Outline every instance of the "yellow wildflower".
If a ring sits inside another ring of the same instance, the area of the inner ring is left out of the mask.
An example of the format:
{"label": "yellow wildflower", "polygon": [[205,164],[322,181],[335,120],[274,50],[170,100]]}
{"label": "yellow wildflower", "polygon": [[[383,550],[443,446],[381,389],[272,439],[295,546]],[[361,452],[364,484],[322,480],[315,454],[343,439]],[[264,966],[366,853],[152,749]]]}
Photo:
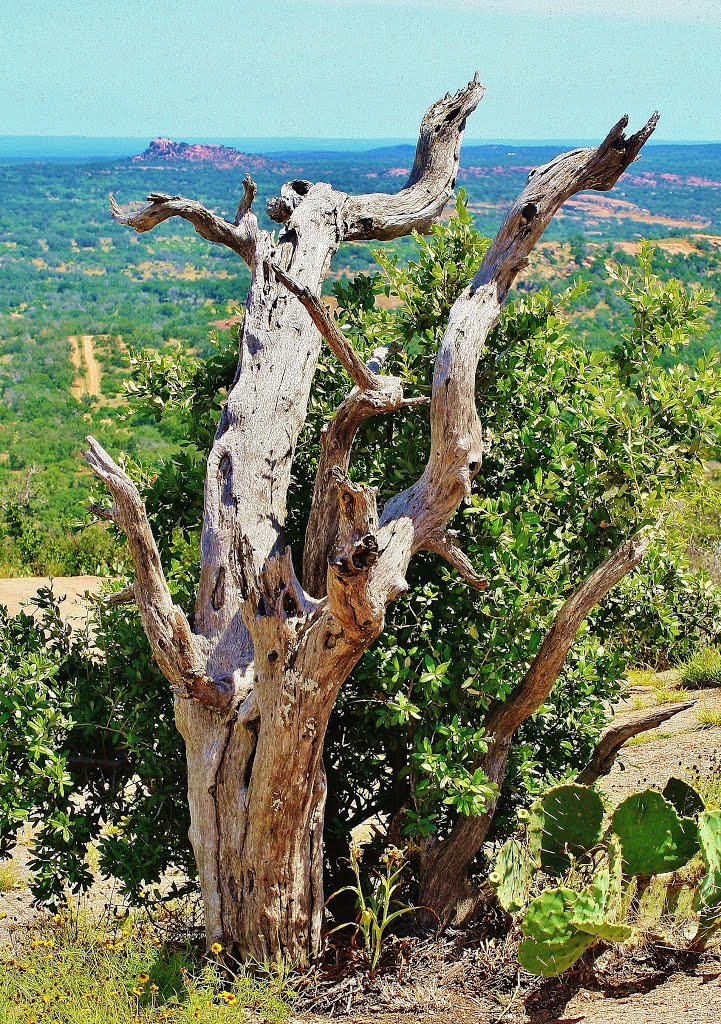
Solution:
{"label": "yellow wildflower", "polygon": [[211,953],[217,955],[221,953],[223,949],[222,945],[218,942],[214,942],[210,948]]}

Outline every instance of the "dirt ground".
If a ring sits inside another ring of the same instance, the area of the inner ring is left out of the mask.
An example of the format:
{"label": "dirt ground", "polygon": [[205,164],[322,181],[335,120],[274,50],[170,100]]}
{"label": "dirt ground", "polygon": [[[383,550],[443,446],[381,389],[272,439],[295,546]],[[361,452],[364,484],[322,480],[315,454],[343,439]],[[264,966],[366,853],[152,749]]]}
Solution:
{"label": "dirt ground", "polygon": [[[331,1015],[301,1014],[294,1018],[295,1024],[328,1024],[332,1020],[362,1024],[606,1024],[721,1024],[721,954],[719,950],[700,956],[683,955],[658,943],[646,957],[635,954],[635,962],[604,967],[603,959],[617,954],[603,954],[593,966],[571,971],[559,979],[529,982],[523,977],[521,991],[515,991],[514,977],[496,993],[476,979],[487,975],[472,958],[462,958],[453,976],[440,968],[435,978],[433,960],[429,960],[422,985],[411,975],[380,978],[362,1004],[372,1006],[373,1013],[358,1011],[341,999]],[[721,690],[700,690],[687,695],[698,704],[667,722],[644,742],[626,746],[610,774],[600,783],[614,803],[642,785],[663,786],[670,775],[690,776],[708,771],[712,762],[717,764],[721,743],[721,727],[702,728],[696,716],[699,708],[721,709]],[[21,886],[0,896],[0,941],[6,940],[10,928],[31,922],[33,913],[25,881],[32,838],[27,834],[15,854]],[[55,592],[66,596],[62,612],[67,621],[82,623],[86,604],[85,592],[96,593],[103,581],[97,577],[56,578],[53,582]],[[26,579],[0,580],[0,602],[15,612],[49,581]],[[98,897],[113,900],[107,881],[100,881]],[[652,690],[638,691],[636,701],[653,702]],[[498,960],[507,972],[513,957],[500,955]],[[618,708],[620,717],[632,706],[627,701]],[[391,1012],[400,1006],[413,1008],[404,1013]]]}
{"label": "dirt ground", "polygon": [[92,594],[97,593],[105,581],[102,577],[90,576],[79,576],[75,577],[56,577],[51,580],[43,577],[26,577],[6,579],[0,579],[0,605],[6,605],[12,616],[16,614],[33,599],[39,589],[51,586],[55,594],[66,599],[61,603],[61,614],[64,620],[79,623],[83,621],[86,613],[87,603],[84,595],[88,592]]}

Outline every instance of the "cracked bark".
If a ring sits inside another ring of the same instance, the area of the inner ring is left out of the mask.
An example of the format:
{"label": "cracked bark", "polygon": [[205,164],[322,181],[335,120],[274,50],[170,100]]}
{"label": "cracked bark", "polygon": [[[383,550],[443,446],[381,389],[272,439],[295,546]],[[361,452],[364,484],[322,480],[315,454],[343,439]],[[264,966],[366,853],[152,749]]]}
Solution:
{"label": "cracked bark", "polygon": [[[424,474],[411,488],[389,500],[379,518],[374,489],[351,481],[348,474],[353,439],[365,418],[406,406],[401,380],[379,373],[381,358],[366,367],[318,298],[331,258],[344,240],[393,238],[430,227],[454,191],[463,127],[484,93],[477,76],[464,89],[433,104],[421,122],[415,161],[408,181],[397,195],[348,196],[323,183],[292,180],[268,204],[269,216],[280,225],[278,236],[260,229],[251,208],[256,188],[249,177],[232,223],[186,198],[152,192],[147,207],[127,213],[111,198],[113,218],[143,232],[175,216],[188,220],[202,237],[233,250],[252,268],[237,369],[208,459],[205,484],[200,577],[192,628],[172,602],[137,489],[93,440],[88,460],[115,497],[114,519],[127,536],[136,573],[132,591],[156,659],[177,694],[176,722],[186,742],[192,841],[204,898],[207,938],[239,956],[263,959],[281,953],[301,963],[319,952],[322,915],[322,829],[326,787],[321,751],[328,721],[339,688],[383,627],[386,606],[406,591],[405,571],[414,552],[436,551],[479,590],[485,584],[447,531],[447,524],[470,489],[488,443],[476,411],[474,385],[477,362],[515,276],[560,204],[582,188],[610,188],[653,130],[655,119],[628,140],[620,122],[598,149],[575,150],[538,169],[509,214],[473,282],[454,304],[437,357],[430,407],[431,453]],[[302,587],[283,535],[294,448],[304,422],[319,350],[324,337],[356,385],[339,407],[324,436],[308,530]],[[510,734],[497,737],[497,750],[510,743]],[[504,758],[495,765],[501,782]]]}

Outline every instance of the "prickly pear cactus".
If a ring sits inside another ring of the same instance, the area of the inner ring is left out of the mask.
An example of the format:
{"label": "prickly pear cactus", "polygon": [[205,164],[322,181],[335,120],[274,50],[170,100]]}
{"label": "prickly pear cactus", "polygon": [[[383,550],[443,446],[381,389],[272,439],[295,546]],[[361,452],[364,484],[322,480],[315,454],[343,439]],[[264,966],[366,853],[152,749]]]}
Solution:
{"label": "prickly pear cactus", "polygon": [[531,902],[522,923],[524,938],[519,948],[518,956],[521,966],[530,973],[544,977],[552,977],[566,970],[596,941],[596,937],[575,927],[571,919],[571,911],[578,894],[564,886],[547,890]]}
{"label": "prickly pear cactus", "polygon": [[644,878],[677,870],[685,865],[698,850],[698,829],[693,818],[681,818],[674,807],[657,791],[648,789],[631,795],[617,807],[612,819],[612,830],[619,838],[623,854],[625,874]]}
{"label": "prickly pear cactus", "polygon": [[697,817],[705,808],[703,800],[695,789],[682,779],[671,777],[667,782],[662,792],[665,799],[672,804],[680,816]]}
{"label": "prickly pear cactus", "polygon": [[489,880],[495,891],[501,906],[510,914],[518,913],[526,904],[534,869],[534,865],[526,848],[518,840],[510,838],[501,848],[494,862],[493,870],[489,876]]}
{"label": "prickly pear cactus", "polygon": [[694,908],[700,917],[699,925],[694,942],[702,947],[711,935],[721,926],[721,810],[710,810],[700,815],[698,830],[701,850],[706,867],[706,874],[695,893]]}
{"label": "prickly pear cactus", "polygon": [[574,927],[597,938],[602,938],[608,941],[623,941],[631,935],[632,929],[626,925],[615,923],[608,918],[612,915],[611,873],[608,869],[602,869],[594,878],[593,882],[578,894],[572,906],[571,921]]}
{"label": "prickly pear cactus", "polygon": [[603,814],[603,807],[600,797],[592,788],[573,783],[559,786],[550,789],[532,805],[530,810],[529,837],[532,852],[545,872],[560,877],[570,867],[571,857],[578,858],[595,846],[601,837]]}

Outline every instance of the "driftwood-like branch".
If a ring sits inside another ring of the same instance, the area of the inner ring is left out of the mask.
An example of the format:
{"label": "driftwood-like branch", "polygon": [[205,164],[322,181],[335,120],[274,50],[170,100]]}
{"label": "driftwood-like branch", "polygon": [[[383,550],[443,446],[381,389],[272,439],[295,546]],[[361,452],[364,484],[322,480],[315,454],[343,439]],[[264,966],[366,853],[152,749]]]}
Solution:
{"label": "driftwood-like branch", "polygon": [[149,205],[135,212],[123,211],[111,193],[109,199],[113,219],[119,223],[128,225],[140,233],[151,230],[164,221],[177,216],[190,222],[198,234],[212,242],[224,245],[239,254],[248,264],[252,264],[257,239],[259,232],[257,221],[250,209],[257,187],[247,174],[244,183],[244,192],[234,224],[210,212],[199,202],[179,196],[175,196],[154,192],[148,196]]}
{"label": "driftwood-like branch", "polygon": [[267,202],[267,213],[271,220],[283,224],[289,220],[293,212],[300,204],[312,187],[313,183],[304,179],[296,179],[282,185],[280,196],[270,198]]}
{"label": "driftwood-like branch", "polygon": [[378,375],[370,369],[337,325],[330,311],[320,298],[308,288],[298,282],[276,262],[268,261],[267,265],[279,280],[291,293],[297,297],[305,308],[322,336],[326,341],[334,354],[356,385],[363,390],[373,390],[377,388]]}
{"label": "driftwood-like branch", "polygon": [[131,585],[108,595],[104,599],[104,604],[112,606],[136,603],[135,585]]}
{"label": "driftwood-like branch", "polygon": [[253,202],[257,193],[257,186],[248,172],[244,178],[243,182],[244,192],[239,204],[234,221],[234,226],[239,227],[250,213]]}
{"label": "driftwood-like branch", "polygon": [[623,132],[628,119],[623,117],[597,149],[578,149],[562,154],[530,174],[526,187],[511,208],[471,285],[455,300],[436,360],[431,401],[431,444],[429,460],[422,477],[414,485],[385,504],[380,526],[392,529],[395,522],[411,517],[414,527],[413,552],[424,548],[428,537],[448,523],[463,499],[469,495],[474,476],[478,473],[488,443],[476,409],[475,388],[477,367],[488,336],[498,321],[507,293],[519,271],[526,265],[528,255],[560,206],[575,193],[588,189],[610,189],[652,134],[659,116],[655,114],[641,130],[627,139]]}
{"label": "driftwood-like branch", "polygon": [[593,752],[588,764],[577,776],[575,780],[578,784],[591,785],[600,777],[607,774],[613,766],[624,744],[633,737],[639,734],[656,728],[671,718],[693,707],[697,701],[692,700],[637,711],[624,716],[621,720],[613,723],[603,732]]}
{"label": "driftwood-like branch", "polygon": [[[336,492],[339,480],[348,470],[352,446],[358,430],[363,422],[372,416],[430,402],[426,397],[405,398],[401,380],[393,376],[380,374],[366,364],[338,326],[329,310],[317,295],[297,281],[275,262],[267,261],[266,266],[288,290],[298,298],[338,360],[357,386],[339,406],[330,423],[326,425],[321,440],[321,451],[306,535],[303,578],[308,592],[319,598],[326,593],[328,555],[335,541],[339,526],[339,506]],[[374,365],[380,366],[387,353],[384,349],[374,353]]]}
{"label": "driftwood-like branch", "polygon": [[495,702],[488,711],[485,721],[486,732],[496,740],[512,736],[520,725],[536,712],[548,697],[563,666],[578,629],[588,614],[624,576],[639,564],[650,542],[648,532],[641,532],[619,546],[608,559],[585,579],[565,602],[556,616],[538,652],[522,680],[503,702]]}
{"label": "driftwood-like branch", "polygon": [[113,460],[93,437],[88,436],[89,450],[83,453],[91,469],[106,485],[114,501],[111,519],[126,536],[135,571],[134,591],[144,628],[156,662],[179,696],[195,699],[209,707],[220,711],[229,705],[233,694],[228,684],[208,678],[203,667],[203,656],[198,639],[192,633],[185,615],[173,602],[162,568],[158,551],[138,489],[131,479]]}
{"label": "driftwood-like branch", "polygon": [[426,542],[426,550],[438,555],[451,565],[468,584],[479,591],[485,591],[488,587],[488,580],[477,573],[472,563],[466,554],[455,543],[453,531],[443,530],[431,535]]}
{"label": "driftwood-like branch", "polygon": [[409,234],[414,230],[425,232],[440,214],[455,188],[461,144],[466,120],[480,102],[485,90],[476,73],[474,79],[452,96],[448,94],[429,108],[421,123],[413,168],[403,189],[395,195],[375,193],[348,197],[341,212],[344,240],[386,240]]}
{"label": "driftwood-like branch", "polygon": [[399,409],[429,405],[429,398],[423,397],[404,398],[401,379],[392,376],[375,374],[374,388],[367,390],[353,389],[338,407],[333,417],[323,430],[320,443],[320,452],[306,534],[303,562],[303,581],[308,592],[319,598],[326,593],[327,561],[338,530],[338,506],[334,477],[337,471],[348,472],[353,445],[359,429],[365,421],[374,416],[393,412]]}

